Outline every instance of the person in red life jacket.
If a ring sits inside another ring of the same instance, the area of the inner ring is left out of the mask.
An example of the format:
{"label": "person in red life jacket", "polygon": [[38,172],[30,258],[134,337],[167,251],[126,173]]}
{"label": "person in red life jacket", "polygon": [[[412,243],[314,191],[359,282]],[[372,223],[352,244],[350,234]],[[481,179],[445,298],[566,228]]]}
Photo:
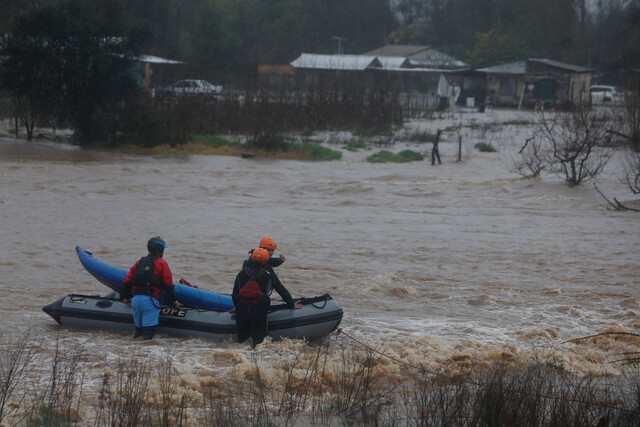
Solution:
{"label": "person in red life jacket", "polygon": [[246,266],[236,275],[232,296],[235,308],[237,332],[237,341],[243,344],[250,336],[254,347],[262,342],[267,334],[267,313],[271,301],[269,295],[274,288],[291,309],[299,309],[303,307],[299,301],[294,302],[290,294],[272,270],[267,264],[270,258],[269,252],[265,249],[259,248],[252,251],[251,258],[247,261]]}
{"label": "person in red life jacket", "polygon": [[147,243],[148,255],[142,258],[133,265],[123,281],[124,287],[123,295],[124,301],[132,310],[135,327],[134,339],[141,336],[146,340],[151,340],[158,324],[160,310],[164,301],[178,308],[181,304],[177,301],[171,272],[167,262],[163,258],[164,249],[168,247],[162,238],[157,236],[151,238]]}
{"label": "person in red life jacket", "polygon": [[[272,237],[266,236],[260,240],[259,248],[267,249],[270,257],[267,263],[267,266],[272,269],[273,267],[277,267],[284,263],[286,259],[284,255],[280,254],[277,258],[273,257],[274,252],[277,248],[277,242]],[[243,268],[247,268],[246,267],[251,258],[251,255],[255,249],[252,249],[249,253],[249,258],[243,262]]]}

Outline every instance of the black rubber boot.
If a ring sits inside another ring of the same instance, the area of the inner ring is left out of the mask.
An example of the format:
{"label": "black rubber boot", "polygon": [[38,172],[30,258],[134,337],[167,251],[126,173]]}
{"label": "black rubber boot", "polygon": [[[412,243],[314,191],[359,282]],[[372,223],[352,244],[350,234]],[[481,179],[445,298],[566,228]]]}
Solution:
{"label": "black rubber boot", "polygon": [[142,327],[143,331],[142,335],[144,340],[151,340],[155,334],[156,326],[153,326],[149,327]]}
{"label": "black rubber boot", "polygon": [[133,338],[135,339],[141,336],[143,336],[143,328],[139,328],[137,327],[136,326],[135,331]]}

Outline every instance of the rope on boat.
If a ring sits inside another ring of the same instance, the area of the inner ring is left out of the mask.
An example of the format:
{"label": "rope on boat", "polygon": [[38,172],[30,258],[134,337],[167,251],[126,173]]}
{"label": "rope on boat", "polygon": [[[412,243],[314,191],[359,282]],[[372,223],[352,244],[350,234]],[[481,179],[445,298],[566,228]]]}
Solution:
{"label": "rope on boat", "polygon": [[[576,399],[566,398],[553,395],[528,393],[517,390],[509,390],[510,392],[523,395],[527,395],[538,398],[544,398],[573,403],[586,404],[586,405],[597,406],[609,409],[616,410],[627,413],[634,414],[638,413],[638,411],[617,406],[613,406],[602,402],[584,401]],[[355,338],[348,333],[344,332],[342,328],[338,328],[336,333],[342,334],[371,351],[403,365],[420,371],[451,380],[452,378],[447,375],[428,370],[426,368],[413,365],[394,357],[388,355]],[[476,386],[482,388],[482,384],[469,379],[462,379],[461,382],[465,382]],[[626,335],[633,335],[640,336],[640,335],[631,333],[619,333]],[[613,333],[604,333],[597,335],[615,334]]]}

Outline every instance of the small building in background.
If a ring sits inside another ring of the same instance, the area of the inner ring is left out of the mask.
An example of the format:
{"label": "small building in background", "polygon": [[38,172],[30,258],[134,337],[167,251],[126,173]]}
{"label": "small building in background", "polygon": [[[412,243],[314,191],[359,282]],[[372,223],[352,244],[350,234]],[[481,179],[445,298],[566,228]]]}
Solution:
{"label": "small building in background", "polygon": [[294,87],[298,90],[364,94],[373,93],[394,97],[400,106],[406,109],[421,112],[446,108],[446,103],[441,100],[447,97],[448,87],[442,88],[447,82],[443,75],[447,70],[416,67],[408,58],[399,56],[344,55],[340,54],[327,55],[303,53],[290,64],[294,71]]}
{"label": "small building in background", "polygon": [[468,64],[451,56],[437,50],[429,46],[413,45],[388,45],[363,53],[362,55],[374,56],[397,57],[401,57],[407,59],[413,68],[457,69],[470,66]]}
{"label": "small building in background", "polygon": [[258,75],[260,87],[271,89],[293,88],[295,85],[295,68],[290,64],[260,64],[258,67]]}
{"label": "small building in background", "polygon": [[486,103],[501,107],[534,108],[539,107],[569,109],[578,104],[590,102],[590,90],[592,70],[587,68],[548,59],[530,58],[526,60],[473,69],[461,70],[452,74],[462,78],[462,88],[458,104],[473,107]]}
{"label": "small building in background", "polygon": [[258,66],[258,73],[261,86],[272,89],[297,90],[309,90],[314,89],[347,92],[361,92],[367,90],[388,93],[437,94],[442,85],[441,77],[451,69],[467,66],[464,62],[427,46],[389,45],[358,55],[303,53],[289,64],[264,64]]}
{"label": "small building in background", "polygon": [[133,58],[141,66],[139,85],[145,89],[154,89],[168,86],[181,78],[183,62],[150,55],[143,55]]}
{"label": "small building in background", "polygon": [[346,92],[362,92],[367,89],[376,88],[374,70],[383,68],[383,63],[375,56],[333,54],[319,54],[303,53],[290,64],[295,71],[295,88],[299,90],[316,90]]}

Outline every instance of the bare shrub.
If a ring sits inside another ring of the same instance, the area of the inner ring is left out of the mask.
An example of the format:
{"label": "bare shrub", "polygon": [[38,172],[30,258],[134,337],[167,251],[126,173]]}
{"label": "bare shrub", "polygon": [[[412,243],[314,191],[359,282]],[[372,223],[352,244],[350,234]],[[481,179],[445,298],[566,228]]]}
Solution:
{"label": "bare shrub", "polygon": [[636,151],[630,148],[625,152],[625,156],[622,163],[622,176],[621,180],[623,184],[626,184],[633,194],[640,194],[640,151]]}
{"label": "bare shrub", "polygon": [[[39,375],[39,371],[31,371],[38,346],[26,345],[23,351],[3,351],[13,362],[7,364],[7,359],[0,360],[3,378],[12,378],[13,390],[33,391],[32,396],[20,401],[19,416],[4,419],[1,425],[58,425],[135,426],[139,425],[170,426],[188,425],[259,426],[295,426],[309,422],[322,425],[453,426],[519,425],[524,426],[556,426],[593,425],[638,426],[640,411],[640,375],[637,359],[625,354],[622,377],[573,375],[558,359],[541,359],[536,355],[531,362],[522,362],[516,367],[497,363],[487,367],[483,360],[463,371],[451,365],[456,374],[430,372],[408,364],[401,366],[402,388],[386,376],[385,353],[366,346],[364,350],[346,345],[337,347],[304,345],[295,353],[267,371],[261,361],[261,354],[271,357],[272,353],[252,352],[252,365],[243,375],[221,376],[214,384],[202,384],[202,399],[188,399],[185,393],[176,392],[182,384],[170,355],[153,363],[132,357],[105,365],[105,374],[97,373],[98,401],[94,420],[79,420],[78,406],[85,406],[96,396],[84,399],[82,393],[88,363],[80,346],[65,350],[59,342],[53,354],[49,383],[37,389],[26,387],[34,381],[29,375]],[[13,405],[18,401],[2,396]],[[401,364],[401,359],[389,358]]]}
{"label": "bare shrub", "polygon": [[[40,349],[39,339],[32,334],[31,331],[27,331],[24,337],[18,341],[16,346],[12,347],[3,347],[0,353],[0,422],[15,411],[24,402],[27,395],[24,389],[21,387],[24,380],[29,377]],[[5,343],[10,342],[0,331],[0,340]]]}
{"label": "bare shrub", "polygon": [[[640,369],[637,368],[630,371],[624,372],[622,377],[623,381],[624,392],[623,395],[626,401],[624,406],[631,410],[627,413],[623,414],[627,419],[635,413],[640,414]],[[640,366],[640,361],[636,357],[635,365],[636,367]]]}
{"label": "bare shrub", "polygon": [[627,139],[632,149],[637,152],[640,152],[640,75],[637,71],[629,71],[629,75],[625,83],[625,108],[624,127],[622,132],[614,132]]}
{"label": "bare shrub", "polygon": [[59,337],[57,337],[52,362],[51,373],[48,384],[43,387],[38,387],[33,394],[35,398],[30,409],[27,419],[27,424],[38,425],[75,424],[78,420],[78,408],[80,404],[84,381],[86,356],[83,348],[76,344],[70,349],[62,349]]}
{"label": "bare shrub", "polygon": [[302,360],[305,353],[304,348],[297,352],[295,356],[286,363],[285,370],[285,382],[279,399],[278,416],[283,417],[286,425],[290,425],[294,424],[299,414],[305,410],[309,401],[315,390],[318,379],[318,375],[323,369],[322,365],[326,364],[327,346],[319,346],[317,350],[313,361],[301,370]]}
{"label": "bare shrub", "polygon": [[201,412],[204,420],[204,424],[208,426],[244,426],[252,424],[250,418],[240,403],[242,394],[244,393],[241,385],[228,383],[225,387],[219,388],[208,386],[203,386],[201,390],[202,396],[202,405]]}
{"label": "bare shrub", "polygon": [[610,150],[605,148],[612,125],[611,118],[603,111],[589,110],[584,107],[579,107],[572,111],[555,113],[552,117],[543,112],[539,114],[537,137],[541,139],[542,143],[549,145],[552,158],[550,168],[555,172],[563,176],[566,183],[570,186],[575,186],[588,179],[597,176],[605,167],[611,156]]}
{"label": "bare shrub", "polygon": [[340,364],[337,369],[335,382],[332,386],[332,398],[333,406],[338,415],[347,423],[356,421],[369,424],[378,417],[389,402],[386,398],[394,390],[380,385],[380,377],[375,373],[375,369],[379,362],[379,357],[375,351],[367,348],[364,352],[343,350],[340,359]]}
{"label": "bare shrub", "polygon": [[549,161],[548,154],[542,146],[541,142],[535,139],[535,137],[531,137],[526,139],[525,143],[522,148],[518,151],[518,156],[513,156],[512,154],[511,161],[510,172],[517,173],[525,177],[535,178],[539,176],[543,169],[547,168]]}
{"label": "bare shrub", "polygon": [[246,400],[245,405],[251,415],[252,424],[263,426],[267,426],[274,425],[271,414],[269,410],[269,404],[268,399],[271,395],[271,391],[267,384],[267,380],[264,376],[257,357],[253,352],[252,359],[254,371],[249,393],[244,396]]}
{"label": "bare shrub", "polygon": [[[633,378],[629,383],[630,393],[621,390],[618,384],[605,382],[602,378],[578,378],[552,364],[542,363],[531,363],[513,369],[498,365],[488,369],[450,378],[423,373],[404,395],[404,401],[407,424],[424,426],[491,425],[555,426],[560,425],[620,425],[629,426],[638,425],[634,417],[634,399],[638,399],[637,390],[638,378]],[[630,400],[622,407],[618,406],[621,399]]]}
{"label": "bare shrub", "polygon": [[33,138],[33,134],[38,114],[32,102],[29,98],[25,97],[18,97],[14,99],[15,114],[16,118],[25,128],[27,136],[27,140],[31,141]]}
{"label": "bare shrub", "polygon": [[430,374],[422,372],[413,386],[412,398],[409,402],[411,408],[408,412],[412,414],[417,424],[425,426],[441,426],[473,424],[469,422],[471,415],[471,405],[468,404],[473,400],[471,385],[457,378],[434,377]]}
{"label": "bare shrub", "polygon": [[150,388],[156,390],[152,407],[155,412],[152,418],[155,418],[155,424],[163,426],[179,426],[184,424],[184,412],[187,405],[187,398],[185,394],[179,394],[175,392],[178,388],[177,374],[171,355],[166,355],[164,359],[155,368],[156,375],[153,378]]}
{"label": "bare shrub", "polygon": [[134,427],[140,424],[143,420],[146,397],[149,386],[149,373],[146,363],[137,359],[127,360],[121,359],[117,361],[115,374],[104,373],[100,390],[99,406],[96,417],[96,426],[117,426]]}

